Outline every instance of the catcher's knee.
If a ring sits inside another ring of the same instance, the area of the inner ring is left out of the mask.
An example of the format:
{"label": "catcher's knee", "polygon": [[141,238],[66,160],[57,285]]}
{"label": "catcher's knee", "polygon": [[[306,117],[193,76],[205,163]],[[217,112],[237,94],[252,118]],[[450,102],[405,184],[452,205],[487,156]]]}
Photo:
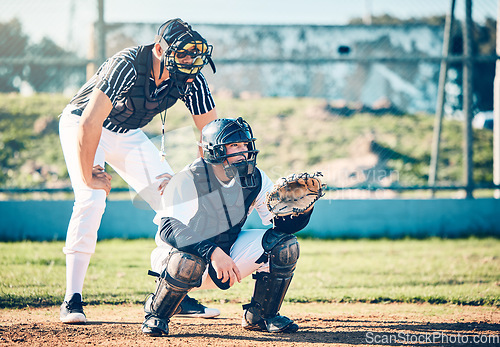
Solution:
{"label": "catcher's knee", "polygon": [[147,298],[144,308],[146,314],[152,314],[161,318],[168,319],[175,313],[180,303],[187,293],[193,288],[201,285],[202,280],[202,276],[206,268],[206,264],[203,259],[191,254],[179,251],[175,251],[169,255],[164,264],[163,271],[158,276],[156,291]]}
{"label": "catcher's knee", "polygon": [[185,252],[177,251],[171,253],[167,259],[165,266],[160,276],[164,279],[171,285],[180,289],[190,289],[194,287],[198,287],[201,285],[202,277],[206,267],[206,264],[202,258]]}
{"label": "catcher's knee", "polygon": [[295,269],[299,256],[299,244],[296,236],[289,234],[278,232],[270,228],[265,234],[262,242],[264,250],[268,253],[269,260],[270,272],[272,274],[285,276],[293,273]]}

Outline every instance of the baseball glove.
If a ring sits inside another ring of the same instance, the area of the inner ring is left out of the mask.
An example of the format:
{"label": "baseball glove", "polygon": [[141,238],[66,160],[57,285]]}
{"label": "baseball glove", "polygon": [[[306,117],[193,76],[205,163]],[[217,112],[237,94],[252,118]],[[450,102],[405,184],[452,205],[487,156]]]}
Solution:
{"label": "baseball glove", "polygon": [[277,217],[281,217],[290,215],[295,216],[302,214],[308,209],[315,204],[318,199],[324,195],[324,190],[325,186],[318,177],[322,177],[321,171],[313,174],[304,173],[298,174],[293,174],[278,180],[271,191],[266,194],[266,204],[269,211]]}

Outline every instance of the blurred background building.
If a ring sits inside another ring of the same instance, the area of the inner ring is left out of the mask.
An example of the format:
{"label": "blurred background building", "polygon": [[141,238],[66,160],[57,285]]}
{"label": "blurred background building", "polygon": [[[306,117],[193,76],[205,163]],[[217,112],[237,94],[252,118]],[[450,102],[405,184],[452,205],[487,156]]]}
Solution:
{"label": "blurred background building", "polygon": [[[18,0],[2,3],[0,14],[0,94],[30,95],[49,92],[51,100],[62,96],[68,100],[106,58],[128,46],[151,43],[159,25],[170,18],[179,17],[188,22],[214,46],[213,58],[217,67],[216,75],[207,70],[205,75],[217,100],[241,100],[265,98],[310,98],[323,101],[317,106],[304,111],[305,122],[325,124],[322,135],[299,133],[288,135],[270,142],[275,148],[260,154],[261,164],[273,164],[275,156],[287,163],[287,169],[299,169],[294,164],[317,168],[330,173],[329,183],[341,187],[348,185],[394,186],[435,185],[438,161],[442,168],[441,185],[465,185],[470,194],[474,180],[491,188],[492,170],[493,87],[495,74],[498,0],[350,0],[314,0],[192,1],[149,0],[145,2],[125,0]],[[32,155],[38,149],[20,137],[14,122],[16,114],[8,111],[13,120],[0,123],[1,165],[8,174],[0,175],[0,187],[59,187],[68,183],[60,150],[56,153],[57,118],[55,114],[38,114],[32,130],[38,136],[50,133],[44,158]],[[354,134],[348,140],[331,123],[358,114],[367,114],[372,125],[349,124]],[[412,118],[414,130],[420,131],[420,137],[408,141],[406,129],[393,119],[390,127],[375,117],[384,115],[399,117],[421,115],[425,118]],[[278,147],[301,136],[301,146],[307,146],[307,159],[293,153],[281,153]],[[441,121],[442,117],[459,121],[447,126],[448,135],[439,159]],[[472,127],[490,132],[475,134],[474,142],[479,154],[472,160]],[[269,114],[278,124],[292,111],[280,110]],[[30,186],[24,175],[40,173]],[[381,172],[383,178],[373,179],[375,172]],[[466,8],[470,8],[470,22],[466,14]],[[436,119],[432,136],[432,116]]]}
{"label": "blurred background building", "polygon": [[[105,58],[127,46],[151,43],[158,27],[167,18],[180,17],[189,22],[214,45],[214,59],[219,68],[216,75],[206,75],[214,92],[238,96],[317,97],[332,100],[340,112],[358,111],[364,107],[375,109],[391,109],[395,112],[435,112],[439,73],[442,52],[445,17],[450,9],[450,1],[403,1],[381,0],[333,1],[312,0],[306,4],[300,1],[253,1],[249,3],[222,1],[209,2],[190,1],[188,5],[170,1],[150,1],[140,4],[135,1],[97,0],[49,0],[42,2],[34,0],[20,0],[3,4],[0,19],[0,92],[60,92],[72,94]],[[473,47],[475,54],[484,57],[474,62],[476,71],[474,108],[476,112],[492,110],[492,89],[494,73],[495,37],[497,0],[474,0],[473,5]],[[446,110],[449,115],[461,109],[461,62],[449,65]],[[450,54],[460,56],[463,52],[462,37],[463,1],[457,1],[455,13],[456,25],[452,28]]]}

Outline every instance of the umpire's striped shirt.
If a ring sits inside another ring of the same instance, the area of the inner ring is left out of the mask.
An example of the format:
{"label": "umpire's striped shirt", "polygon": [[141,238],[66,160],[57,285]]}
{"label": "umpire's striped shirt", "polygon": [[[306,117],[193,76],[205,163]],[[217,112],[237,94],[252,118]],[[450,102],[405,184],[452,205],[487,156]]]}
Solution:
{"label": "umpire's striped shirt", "polygon": [[[91,92],[95,87],[99,89],[108,96],[114,107],[118,101],[126,98],[126,95],[137,79],[137,72],[133,63],[137,56],[139,47],[133,47],[121,51],[108,59],[77,93],[69,103],[82,110],[87,106]],[[214,108],[215,104],[203,74],[199,73],[192,85],[191,93],[181,98],[193,116],[206,113]],[[154,78],[150,75],[150,94],[153,97],[169,86],[170,79],[163,82],[157,87],[155,83]]]}

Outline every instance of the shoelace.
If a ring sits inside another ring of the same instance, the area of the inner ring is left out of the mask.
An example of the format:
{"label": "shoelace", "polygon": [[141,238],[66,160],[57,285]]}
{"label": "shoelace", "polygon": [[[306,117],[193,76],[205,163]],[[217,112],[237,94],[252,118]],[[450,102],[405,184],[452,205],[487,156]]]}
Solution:
{"label": "shoelace", "polygon": [[186,301],[187,301],[194,305],[202,305],[195,299],[190,297],[186,297]]}
{"label": "shoelace", "polygon": [[87,306],[87,303],[85,302],[73,302],[69,301],[71,302],[67,302],[66,306],[68,310],[83,310],[83,306]]}

